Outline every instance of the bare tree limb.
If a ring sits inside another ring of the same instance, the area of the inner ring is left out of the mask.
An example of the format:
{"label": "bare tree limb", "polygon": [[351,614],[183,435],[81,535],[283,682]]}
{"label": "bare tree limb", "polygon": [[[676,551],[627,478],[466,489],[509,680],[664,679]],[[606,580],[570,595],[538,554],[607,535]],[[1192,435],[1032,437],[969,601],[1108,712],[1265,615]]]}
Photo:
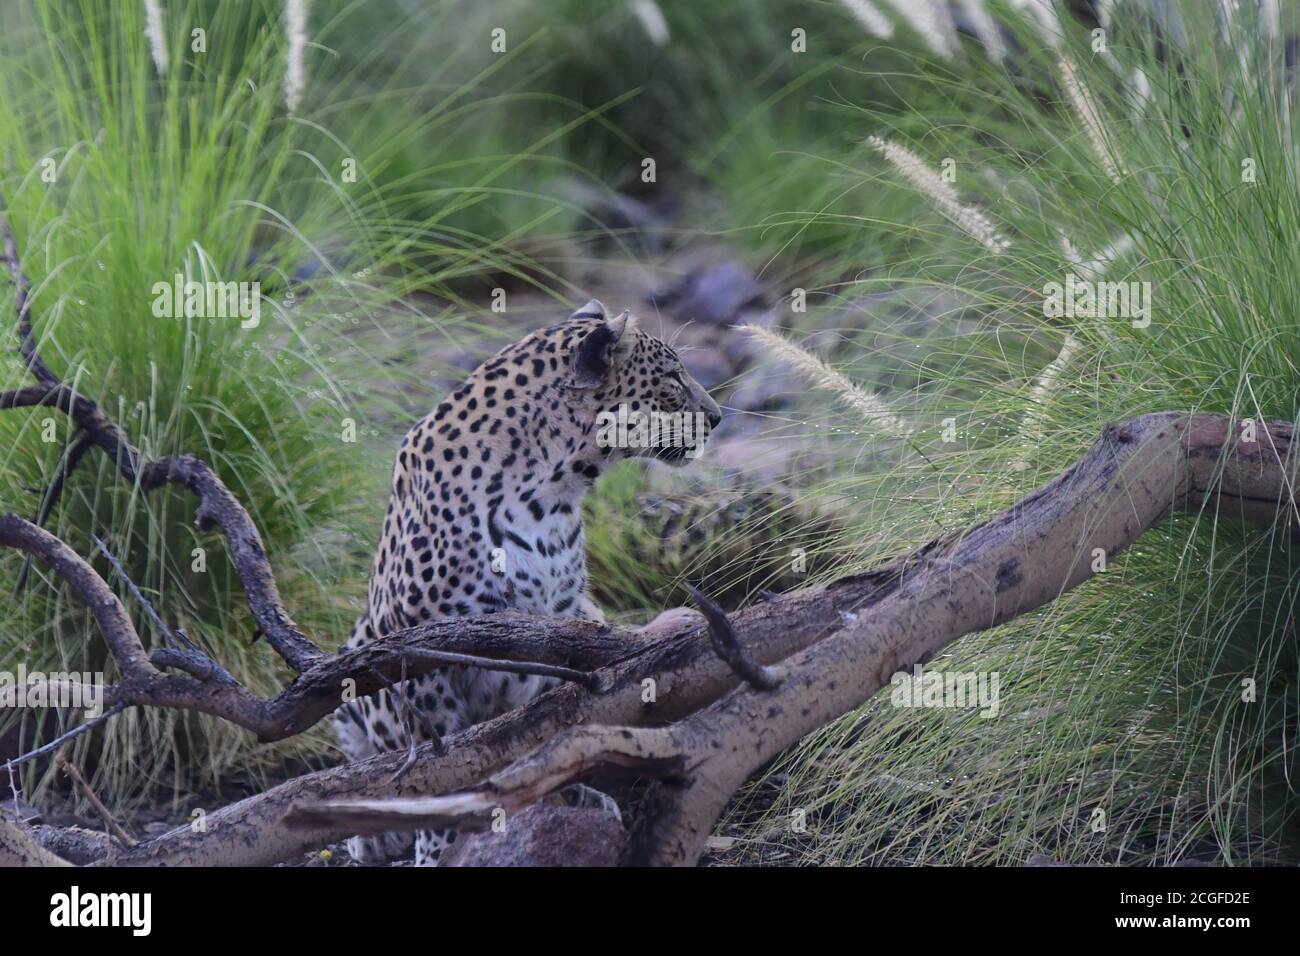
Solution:
{"label": "bare tree limb", "polygon": [[[43,526],[57,502],[68,477],[78,466],[87,451],[93,447],[93,440],[88,436],[79,433],[65,447],[58,464],[55,476],[46,489],[32,521],[38,526]],[[27,555],[22,565],[14,591],[15,596],[21,595],[30,573],[31,557]]]}
{"label": "bare tree limb", "polygon": [[104,822],[108,832],[126,847],[136,846],[138,841],[126,832],[90,786],[77,768],[61,753],[56,756],[56,764],[72,781],[75,788],[92,807]]}
{"label": "bare tree limb", "polygon": [[[629,863],[694,863],[725,804],[755,770],[808,733],[863,704],[897,672],[907,672],[962,635],[997,625],[1051,601],[1092,575],[1094,548],[1113,558],[1150,527],[1176,511],[1210,511],[1267,525],[1295,517],[1297,462],[1289,423],[1261,427],[1259,442],[1240,442],[1233,421],[1225,416],[1166,413],[1143,416],[1111,427],[1075,466],[1007,511],[963,534],[929,544],[884,572],[842,628],[793,654],[772,670],[781,683],[770,690],[741,685],[669,727],[684,773],[630,852]],[[444,796],[431,807],[449,818],[481,812],[486,796],[516,773],[557,782],[570,780],[572,767],[558,746],[554,737],[481,785]],[[794,603],[787,597],[759,606],[795,618]],[[371,819],[381,818],[383,809],[371,802],[364,809]],[[541,700],[515,718],[524,722]]]}
{"label": "bare tree limb", "polygon": [[724,610],[711,598],[690,584],[685,584],[686,589],[699,606],[708,622],[712,645],[719,658],[752,687],[757,690],[771,690],[779,685],[780,679],[771,670],[756,663],[745,653]]}
{"label": "bare tree limb", "polygon": [[90,731],[111,719],[129,706],[126,702],[119,702],[97,716],[86,720],[64,733],[36,749],[13,758],[0,765],[0,770],[10,771],[20,765],[45,754],[55,751],[68,741]]}
{"label": "bare tree limb", "polygon": [[14,236],[8,220],[7,207],[2,196],[0,196],[0,234],[3,238],[3,251],[15,288],[15,306],[18,319],[19,349],[26,366],[41,384],[54,384],[59,381],[38,354],[31,321],[30,302],[31,285],[28,278],[22,269]]}
{"label": "bare tree limb", "polygon": [[0,867],[68,867],[72,864],[42,847],[22,825],[0,813]]}
{"label": "bare tree limb", "polygon": [[615,768],[660,776],[681,773],[685,764],[670,730],[657,728],[598,727],[580,726],[552,738],[527,758],[494,775],[474,789],[443,796],[372,800],[311,802],[292,805],[283,822],[291,828],[345,827],[350,833],[369,834],[391,831],[451,827],[468,831],[488,827],[498,810],[510,814],[581,778],[595,770]]}
{"label": "bare tree limb", "polygon": [[13,514],[2,514],[0,518],[0,545],[16,548],[49,564],[77,593],[88,606],[125,677],[140,676],[156,672],[125,609],[107,585],[88,563],[54,535]]}
{"label": "bare tree limb", "polygon": [[[256,623],[298,677],[279,696],[263,701],[242,688],[195,648],[164,648],[147,655],[122,605],[95,570],[58,539],[14,515],[0,515],[0,543],[46,560],[88,604],[123,675],[107,702],[179,708],[217,715],[272,740],[298,733],[338,707],[346,678],[363,695],[451,660],[502,670],[504,661],[546,665],[570,681],[521,708],[407,755],[397,751],[306,776],[210,814],[206,831],[177,830],[123,852],[115,862],[133,864],[270,863],[368,827],[422,826],[479,820],[488,804],[518,808],[596,769],[624,766],[662,778],[663,800],[640,822],[629,863],[694,863],[726,802],[757,768],[807,733],[862,704],[897,672],[909,670],[964,634],[998,625],[1055,599],[1090,576],[1095,549],[1113,557],[1173,511],[1206,511],[1267,525],[1299,516],[1291,424],[1261,425],[1258,442],[1243,442],[1229,417],[1172,412],[1143,415],[1109,427],[1082,459],[1058,478],[984,524],[931,542],[889,566],[776,598],[729,618],[697,592],[710,628],[711,648],[697,620],[667,624],[647,644],[635,631],[582,621],[501,614],[426,624],[329,657],[318,649],[285,613],[257,530],[244,509],[207,464],[187,455],[146,461],[96,405],[61,382],[38,357],[31,324],[29,290],[6,222],[4,251],[19,291],[20,352],[39,385],[0,394],[0,408],[58,407],[113,460],[121,476],[145,492],[172,482],[189,488],[199,500],[198,525],[222,528]],[[34,859],[25,832],[0,820],[0,858]],[[395,795],[422,799],[385,807],[374,801]],[[159,665],[180,669],[185,676],[163,674]]]}

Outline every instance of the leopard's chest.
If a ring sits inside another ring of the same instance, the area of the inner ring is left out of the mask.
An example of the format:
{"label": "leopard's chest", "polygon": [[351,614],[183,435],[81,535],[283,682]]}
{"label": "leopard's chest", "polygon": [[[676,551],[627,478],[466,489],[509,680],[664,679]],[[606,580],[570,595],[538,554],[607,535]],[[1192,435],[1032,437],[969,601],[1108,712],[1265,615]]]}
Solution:
{"label": "leopard's chest", "polygon": [[552,616],[574,616],[586,587],[585,545],[581,520],[574,516],[552,516],[550,520],[497,521],[496,528],[501,534],[493,537],[489,567],[497,581],[504,606],[524,612]]}

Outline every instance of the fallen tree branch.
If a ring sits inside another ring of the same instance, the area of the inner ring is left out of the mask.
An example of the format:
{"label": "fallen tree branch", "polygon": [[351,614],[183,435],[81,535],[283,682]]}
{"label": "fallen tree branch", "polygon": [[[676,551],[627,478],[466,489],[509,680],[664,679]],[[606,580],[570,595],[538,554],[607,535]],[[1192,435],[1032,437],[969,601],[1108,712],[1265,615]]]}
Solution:
{"label": "fallen tree branch", "polygon": [[72,864],[41,846],[25,827],[0,812],[0,867],[66,867]]}
{"label": "fallen tree branch", "polygon": [[[441,748],[425,743],[416,749],[416,759],[397,783],[388,782],[408,758],[404,751],[396,751],[295,778],[255,796],[208,813],[206,832],[197,833],[184,826],[114,857],[117,865],[269,865],[353,835],[346,827],[336,825],[289,830],[280,822],[293,805],[335,799],[375,799],[394,796],[423,796],[472,787],[502,767],[568,729],[585,724],[640,725],[665,724],[693,712],[736,685],[737,677],[710,649],[700,624],[681,620],[651,644],[636,645],[637,632],[574,620],[520,617],[520,623],[561,629],[579,639],[598,627],[620,644],[621,658],[604,666],[611,688],[598,695],[569,683],[540,696],[528,705],[445,738]],[[849,577],[830,586],[791,593],[780,602],[749,607],[735,616],[736,628],[752,657],[763,663],[776,661],[843,626],[843,614],[850,613],[879,590],[890,587],[897,568]],[[476,626],[509,616],[502,614],[460,622]]]}
{"label": "fallen tree branch", "polygon": [[[1268,524],[1296,514],[1296,465],[1290,424],[1262,427],[1259,443],[1240,443],[1231,420],[1224,416],[1165,413],[1142,416],[1109,428],[1079,463],[999,516],[958,536],[936,541],[880,572],[855,611],[842,610],[846,624],[770,669],[780,686],[760,689],[742,684],[670,726],[677,759],[685,770],[678,782],[664,788],[669,797],[629,849],[628,863],[694,863],[728,800],[755,770],[808,733],[863,704],[898,671],[906,672],[964,634],[992,627],[1049,602],[1092,575],[1094,548],[1112,558],[1172,511],[1216,510],[1221,515]],[[498,782],[521,772],[559,785],[571,778],[571,765],[551,740],[490,779]],[[452,817],[481,811],[487,792],[481,784],[425,805]],[[802,608],[788,595],[759,607],[795,625]],[[544,700],[498,721],[525,725],[545,716]],[[435,758],[427,758],[436,786],[455,776]],[[310,804],[293,809],[291,820],[311,820],[315,811]],[[365,807],[370,819],[382,818],[379,805]]]}
{"label": "fallen tree branch", "polygon": [[1171,512],[1206,510],[1267,525],[1295,518],[1297,463],[1291,425],[1279,423],[1261,427],[1257,443],[1240,442],[1234,421],[1224,415],[1149,414],[1109,427],[1077,465],[1000,515],[933,551],[928,565],[838,633],[785,660],[779,668],[788,678],[780,688],[764,694],[740,687],[676,727],[691,770],[677,794],[629,860],[636,863],[689,864],[697,860],[714,825],[732,795],[756,769],[809,732],[860,706],[896,673],[910,671],[962,635],[995,626],[1050,602],[1093,575],[1096,548],[1110,560]]}
{"label": "fallen tree branch", "polygon": [[137,845],[137,841],[126,832],[90,786],[80,772],[63,754],[59,752],[55,759],[56,764],[72,781],[75,788],[103,820],[107,830],[111,835],[125,846],[129,847]]}
{"label": "fallen tree branch", "polygon": [[[1206,510],[1267,525],[1300,514],[1294,492],[1296,465],[1290,424],[1260,426],[1258,442],[1244,443],[1227,416],[1161,412],[1112,425],[1076,465],[1005,512],[961,534],[938,539],[886,567],[773,599],[728,618],[704,600],[712,646],[695,620],[663,627],[648,644],[635,631],[582,621],[502,614],[434,622],[328,657],[301,632],[283,608],[260,538],[246,511],[207,465],[187,455],[146,461],[97,405],[66,386],[39,360],[30,321],[29,288],[5,223],[5,254],[19,289],[20,352],[39,385],[0,393],[0,408],[58,407],[113,460],[121,476],[145,492],[169,483],[183,484],[197,496],[199,528],[221,527],[257,625],[298,677],[279,696],[265,701],[251,694],[195,649],[163,648],[148,656],[121,604],[96,571],[57,538],[12,514],[0,516],[0,542],[46,560],[88,604],[123,675],[105,701],[192,710],[219,716],[272,741],[299,732],[338,707],[345,680],[363,695],[429,669],[453,656],[494,668],[504,660],[572,669],[569,682],[515,711],[408,754],[398,751],[302,777],[208,815],[205,831],[181,828],[121,853],[115,864],[268,864],[353,834],[357,826],[417,826],[478,819],[489,800],[521,807],[597,768],[628,766],[661,778],[662,798],[638,825],[626,859],[638,863],[693,863],[728,799],[752,772],[806,733],[861,705],[896,672],[908,670],[962,635],[999,624],[1052,600],[1090,576],[1096,548],[1112,558],[1170,512]],[[23,831],[0,820],[0,858],[35,859]],[[373,801],[394,794],[422,797],[421,803],[382,807]],[[185,676],[163,674],[160,665],[182,670]],[[282,825],[292,810],[296,828]]]}
{"label": "fallen tree branch", "polygon": [[285,825],[298,829],[341,827],[354,834],[373,834],[391,831],[454,827],[458,830],[485,829],[499,812],[510,814],[597,770],[617,769],[658,776],[680,774],[685,765],[670,731],[658,728],[594,727],[582,726],[550,739],[528,758],[505,769],[472,790],[446,795],[400,799],[316,802],[293,805],[284,818]]}
{"label": "fallen tree branch", "polygon": [[[95,717],[88,719],[38,748],[10,759],[0,766],[0,770],[8,772],[29,761],[56,750],[68,741],[88,732],[111,719],[129,706],[126,702],[120,702]],[[11,706],[3,703],[3,698],[0,698],[0,706]]]}
{"label": "fallen tree branch", "polygon": [[771,670],[756,663],[745,652],[738,640],[734,629],[722,608],[699,589],[687,584],[686,589],[699,606],[709,624],[709,631],[712,645],[719,658],[731,668],[735,674],[757,690],[771,690],[779,685],[780,680]]}

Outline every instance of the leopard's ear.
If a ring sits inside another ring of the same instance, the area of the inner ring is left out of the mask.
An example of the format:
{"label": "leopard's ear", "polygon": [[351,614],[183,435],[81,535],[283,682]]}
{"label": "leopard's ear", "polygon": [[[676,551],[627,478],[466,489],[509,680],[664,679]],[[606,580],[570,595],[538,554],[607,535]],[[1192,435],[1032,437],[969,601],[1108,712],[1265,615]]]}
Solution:
{"label": "leopard's ear", "polygon": [[570,319],[589,318],[595,318],[606,319],[608,315],[604,306],[598,299],[591,299],[587,303],[571,314]]}
{"label": "leopard's ear", "polygon": [[619,346],[626,339],[630,341],[629,330],[635,327],[635,321],[625,309],[623,313],[596,326],[578,345],[572,364],[571,384],[578,388],[596,388],[608,379],[611,368],[616,364],[620,350]]}

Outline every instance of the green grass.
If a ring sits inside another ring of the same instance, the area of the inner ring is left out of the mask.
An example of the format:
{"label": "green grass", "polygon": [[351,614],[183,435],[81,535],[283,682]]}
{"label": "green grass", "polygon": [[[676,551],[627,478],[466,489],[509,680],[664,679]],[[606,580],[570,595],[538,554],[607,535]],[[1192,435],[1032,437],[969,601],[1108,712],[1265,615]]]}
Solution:
{"label": "green grass", "polygon": [[[980,206],[1012,242],[996,255],[969,241],[954,255],[954,230],[937,211],[891,228],[910,237],[910,258],[835,291],[845,297],[895,288],[906,265],[909,285],[946,291],[957,304],[922,334],[856,332],[866,347],[841,361],[915,422],[924,458],[903,444],[878,440],[875,459],[847,440],[823,490],[840,489],[861,509],[858,531],[842,539],[844,567],[874,563],[1001,510],[1084,452],[1106,422],[1148,410],[1185,408],[1294,423],[1298,389],[1295,271],[1285,266],[1300,230],[1292,105],[1279,96],[1281,50],[1238,22],[1224,41],[1210,5],[1183,10],[1197,44],[1175,53],[1180,69],[1158,62],[1150,35],[1132,29],[1110,47],[1127,72],[1140,65],[1151,79],[1152,99],[1137,112],[1113,73],[1089,52],[1085,31],[1071,33],[1065,45],[1097,106],[1111,159],[1123,172],[1113,182],[1064,92],[1055,55],[1021,29],[1029,54],[1014,75],[973,63],[961,74],[929,64],[915,71],[953,104],[918,130],[914,118],[863,110],[860,129],[910,146],[937,168],[941,157],[955,157],[961,199]],[[1035,854],[1076,862],[1167,863],[1188,858],[1243,864],[1297,859],[1295,552],[1284,531],[1242,526],[1229,515],[1200,514],[1162,524],[1092,581],[1041,611],[954,644],[932,669],[998,671],[1002,684],[1002,715],[890,707],[886,694],[805,742],[770,771],[790,776],[774,796],[761,784],[732,813],[743,857],[831,863],[1021,863]],[[1133,249],[1102,268],[1103,279],[1151,282],[1155,313],[1148,329],[1122,319],[1068,319],[1044,315],[1044,285],[1081,268],[1063,254],[1062,235],[1088,258],[1127,233]],[[1039,380],[1069,334],[1075,352],[1051,385]],[[896,169],[876,159],[881,188],[908,188]],[[809,812],[810,833],[793,835],[785,823],[795,808]],[[809,422],[844,424],[844,413],[810,405]],[[972,110],[965,91],[973,85],[989,100],[985,110]],[[1242,182],[1242,159],[1255,160],[1256,182]],[[944,419],[957,425],[956,442],[941,440]],[[1241,699],[1245,678],[1256,683],[1256,702]]]}
{"label": "green grass", "polygon": [[[328,646],[345,639],[362,595],[395,440],[411,411],[376,398],[378,382],[427,397],[426,362],[393,368],[360,344],[373,328],[398,337],[430,331],[449,337],[483,328],[482,311],[466,303],[456,283],[520,271],[522,258],[507,245],[522,223],[550,216],[538,200],[516,219],[495,190],[522,161],[481,137],[502,101],[458,80],[403,87],[413,70],[376,79],[377,40],[359,41],[349,57],[309,52],[308,89],[297,115],[287,115],[281,93],[285,55],[279,3],[166,4],[171,67],[160,78],[146,43],[141,5],[111,12],[85,0],[6,5],[0,53],[0,142],[7,144],[2,185],[33,290],[40,351],[57,373],[99,402],[148,456],[193,453],[208,461],[246,506],[263,534],[289,610],[308,632]],[[252,624],[219,536],[193,529],[194,502],[182,492],[163,489],[145,498],[117,478],[110,463],[90,453],[47,526],[83,555],[92,555],[91,532],[105,538],[172,627],[182,627],[253,691],[273,694],[288,676],[265,642],[252,643]],[[118,717],[103,739],[83,737],[74,748],[106,800],[122,803],[168,791],[181,795],[227,774],[330,748],[321,730],[276,747],[256,747],[247,733],[216,721],[152,710]],[[27,588],[0,614],[0,660],[29,667],[114,671],[79,599],[38,565]],[[0,507],[30,516],[71,434],[62,416],[16,411],[0,416]],[[155,318],[153,285],[176,276],[261,282],[261,322],[245,329],[237,319]],[[6,355],[0,388],[28,382],[14,355],[12,288],[0,290]],[[322,46],[368,26],[361,5],[349,4],[311,38]],[[160,640],[102,560],[94,561],[126,601],[150,646]],[[0,556],[0,585],[11,594],[21,561],[12,553]],[[207,30],[208,51],[190,53],[187,31],[197,23]],[[51,782],[30,765],[22,783],[29,797]],[[492,210],[483,226],[462,219],[476,206]],[[393,175],[394,154],[424,145]],[[447,185],[438,177],[457,168],[471,170]],[[356,160],[356,181],[342,175],[347,160]],[[359,101],[357,70],[370,79]],[[203,548],[204,568],[196,570],[194,549]]]}
{"label": "green grass", "polygon": [[[1161,64],[1148,33],[1131,24],[1109,41],[1126,79],[1140,65],[1153,90],[1142,110],[1074,24],[1064,45],[1094,99],[1121,175],[1112,182],[1064,91],[1055,53],[997,2],[1025,52],[1000,69],[968,41],[958,64],[920,54],[909,30],[888,45],[867,38],[838,3],[660,0],[672,41],[657,47],[625,4],[444,1],[413,15],[397,0],[314,3],[307,83],[297,116],[284,111],[281,3],[166,3],[172,67],[158,78],[136,4],[110,15],[88,0],[24,0],[0,11],[0,180],[35,289],[37,328],[47,360],[118,419],[147,454],[198,453],[214,465],[261,527],[292,614],[321,641],[342,640],[360,603],[397,433],[434,400],[428,377],[463,340],[501,334],[481,308],[485,290],[505,285],[581,301],[591,227],[563,196],[571,178],[653,199],[656,189],[687,201],[679,242],[724,240],[757,267],[771,288],[807,287],[811,311],[780,313],[795,337],[814,332],[824,357],[916,427],[910,442],[884,437],[822,390],[773,423],[817,453],[778,490],[680,480],[666,493],[629,464],[602,480],[586,510],[593,582],[610,612],[634,618],[682,601],[681,581],[701,581],[730,604],[888,559],[1006,507],[1079,456],[1107,421],[1154,409],[1184,408],[1295,421],[1300,290],[1290,267],[1300,226],[1293,105],[1280,97],[1280,53],[1238,23],[1224,40],[1209,3],[1182,11],[1199,43]],[[1189,857],[1243,863],[1295,860],[1296,572],[1286,536],[1198,514],[1157,527],[1098,578],[1031,616],[957,643],[931,667],[999,672],[1001,715],[898,708],[882,696],[793,749],[738,801],[726,824],[743,859],[832,863],[1019,863],[1036,854],[1078,862],[1166,863]],[[192,530],[193,502],[179,493],[133,494],[93,452],[48,525],[85,556],[91,530],[108,540],[162,612],[259,693],[273,693],[288,675],[252,628],[219,538]],[[131,713],[74,749],[102,795],[117,804],[195,789],[294,756],[318,760],[332,748],[322,731],[267,749],[220,723],[163,712]],[[0,661],[99,670],[105,651],[79,600],[41,569],[0,617]],[[1042,287],[1073,269],[1063,238],[1086,260],[1126,234],[1132,246],[1104,268],[1104,279],[1150,281],[1156,307],[1151,326],[1045,316]],[[69,435],[61,419],[47,443],[42,412],[0,415],[0,508],[30,515]],[[151,286],[177,273],[262,282],[262,325],[153,318]],[[971,241],[863,142],[874,133],[911,148],[932,168],[953,157],[957,191],[1011,241],[997,254]],[[0,587],[10,588],[22,561],[0,554]],[[0,388],[27,382],[14,359],[0,367]],[[789,574],[791,546],[810,552],[811,572]],[[30,768],[21,782],[29,798],[53,783]],[[207,29],[208,52],[189,53],[188,29]],[[809,53],[790,50],[791,26],[808,29]],[[659,162],[655,188],[638,177],[645,156]],[[809,834],[789,832],[793,809],[808,811]],[[507,29],[507,51],[489,49],[492,27]],[[1074,353],[1046,383],[1068,334]],[[207,571],[191,570],[193,548],[207,549]],[[1241,700],[1242,678],[1256,680],[1256,702]],[[0,287],[0,316],[13,314],[9,286]],[[358,442],[341,441],[344,419],[356,421]],[[1242,159],[1254,160],[1255,183],[1242,182]]]}

